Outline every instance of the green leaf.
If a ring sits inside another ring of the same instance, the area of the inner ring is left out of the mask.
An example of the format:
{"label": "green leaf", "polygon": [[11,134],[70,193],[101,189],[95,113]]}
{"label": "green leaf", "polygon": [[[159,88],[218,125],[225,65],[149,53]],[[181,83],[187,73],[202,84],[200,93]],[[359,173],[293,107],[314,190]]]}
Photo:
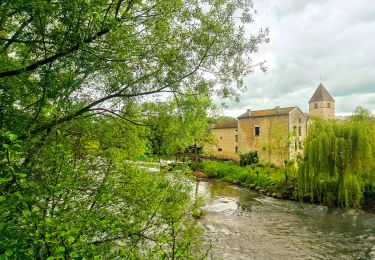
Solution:
{"label": "green leaf", "polygon": [[69,236],[67,239],[68,244],[70,244],[74,242],[75,238],[73,236]]}
{"label": "green leaf", "polygon": [[5,255],[9,257],[13,255],[13,251],[11,249],[7,249],[5,252]]}
{"label": "green leaf", "polygon": [[25,178],[27,175],[28,174],[22,173],[18,173],[18,176],[22,178]]}
{"label": "green leaf", "polygon": [[12,145],[12,149],[20,149],[23,147],[19,144],[17,143]]}
{"label": "green leaf", "polygon": [[18,135],[14,134],[15,133],[12,133],[8,134],[8,136],[9,140],[13,142],[14,141],[18,139]]}
{"label": "green leaf", "polygon": [[27,210],[23,210],[22,212],[23,216],[25,216],[27,218],[31,216],[31,211]]}
{"label": "green leaf", "polygon": [[45,236],[45,240],[48,242],[52,241],[51,240],[51,233],[46,233]]}
{"label": "green leaf", "polygon": [[5,201],[6,199],[6,197],[4,196],[0,196],[0,201]]}
{"label": "green leaf", "polygon": [[60,246],[58,247],[57,248],[57,252],[64,252],[65,251],[65,247],[64,246]]}
{"label": "green leaf", "polygon": [[75,253],[74,251],[70,253],[69,256],[73,257],[74,258],[80,257],[80,256],[76,251]]}

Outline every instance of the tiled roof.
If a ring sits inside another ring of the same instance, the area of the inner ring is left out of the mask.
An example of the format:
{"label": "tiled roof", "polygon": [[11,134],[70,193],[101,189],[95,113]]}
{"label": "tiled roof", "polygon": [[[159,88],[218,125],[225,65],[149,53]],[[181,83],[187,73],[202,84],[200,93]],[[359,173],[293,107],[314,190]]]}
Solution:
{"label": "tiled roof", "polygon": [[255,117],[271,116],[284,115],[288,115],[292,110],[296,108],[297,107],[291,107],[279,108],[275,107],[277,108],[263,110],[249,111],[246,112],[238,117],[238,119],[244,118]]}
{"label": "tiled roof", "polygon": [[220,121],[212,128],[217,129],[232,128],[236,128],[238,127],[238,123],[237,120],[222,120]]}
{"label": "tiled roof", "polygon": [[334,102],[334,100],[333,98],[324,86],[320,83],[318,87],[313,95],[309,101],[309,103],[321,101],[330,101]]}

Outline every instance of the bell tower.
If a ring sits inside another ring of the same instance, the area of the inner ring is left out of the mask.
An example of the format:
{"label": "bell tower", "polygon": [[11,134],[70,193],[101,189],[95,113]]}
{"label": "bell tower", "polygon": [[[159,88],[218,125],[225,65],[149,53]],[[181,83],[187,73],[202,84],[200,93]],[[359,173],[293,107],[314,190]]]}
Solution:
{"label": "bell tower", "polygon": [[328,91],[327,90],[323,85],[321,82],[318,87],[309,101],[309,112],[310,116],[317,117],[324,119],[334,119],[335,117],[335,101]]}

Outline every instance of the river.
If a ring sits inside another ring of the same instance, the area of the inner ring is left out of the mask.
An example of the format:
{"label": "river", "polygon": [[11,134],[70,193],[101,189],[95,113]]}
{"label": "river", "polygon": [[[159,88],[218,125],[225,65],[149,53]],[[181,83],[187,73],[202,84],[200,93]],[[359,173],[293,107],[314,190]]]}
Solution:
{"label": "river", "polygon": [[224,259],[375,259],[375,214],[352,211],[346,211],[339,209],[290,201],[276,199],[264,196],[256,192],[221,181],[212,180],[208,181],[199,181],[196,186],[198,190],[198,194],[204,198],[203,215],[199,222],[205,229],[205,240],[207,244],[213,243],[213,254],[215,258]]}

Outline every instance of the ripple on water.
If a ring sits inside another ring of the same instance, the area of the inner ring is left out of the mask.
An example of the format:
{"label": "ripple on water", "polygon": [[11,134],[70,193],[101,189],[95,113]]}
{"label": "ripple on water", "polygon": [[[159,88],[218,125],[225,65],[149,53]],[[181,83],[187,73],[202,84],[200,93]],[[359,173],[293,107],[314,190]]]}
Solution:
{"label": "ripple on water", "polygon": [[223,182],[205,182],[205,187],[200,190],[205,199],[204,216],[199,222],[205,229],[205,241],[215,243],[214,252],[219,258],[226,259],[375,259],[375,215],[371,214],[352,211],[347,212],[337,209],[330,209],[326,207],[281,200],[266,197],[244,189]]}

